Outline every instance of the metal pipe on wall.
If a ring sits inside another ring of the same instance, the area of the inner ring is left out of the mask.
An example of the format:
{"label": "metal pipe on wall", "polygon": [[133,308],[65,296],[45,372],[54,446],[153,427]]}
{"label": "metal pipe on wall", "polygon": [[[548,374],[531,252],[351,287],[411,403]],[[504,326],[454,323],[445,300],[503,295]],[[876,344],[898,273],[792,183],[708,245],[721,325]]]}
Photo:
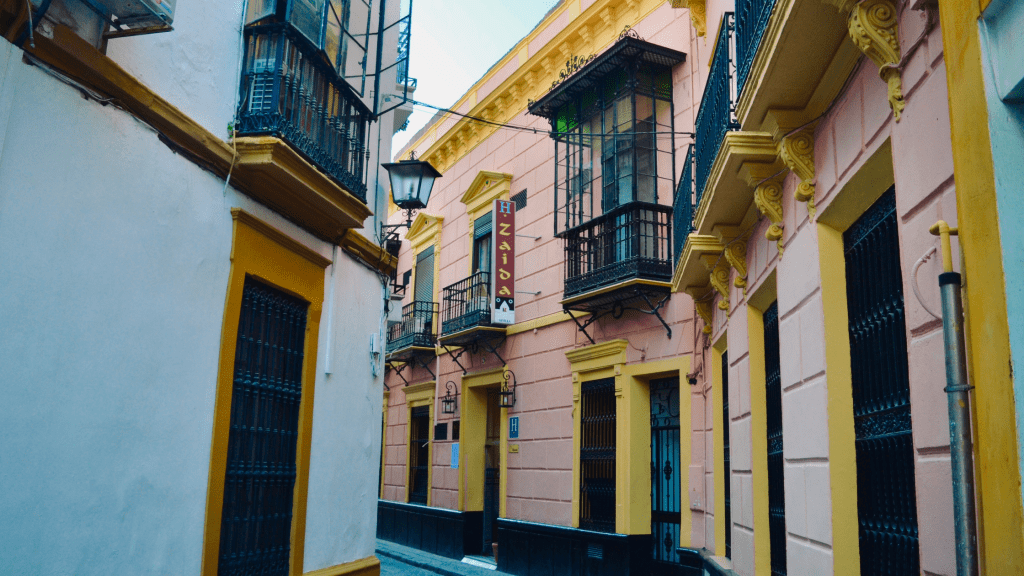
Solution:
{"label": "metal pipe on wall", "polygon": [[931,232],[941,237],[944,272],[939,275],[941,297],[947,386],[943,389],[947,394],[949,421],[952,487],[953,493],[957,576],[978,576],[977,539],[973,454],[969,405],[972,386],[968,384],[966,364],[961,287],[961,274],[952,271],[952,255],[949,237],[957,234],[957,228],[950,228],[946,222],[940,220],[931,228]]}

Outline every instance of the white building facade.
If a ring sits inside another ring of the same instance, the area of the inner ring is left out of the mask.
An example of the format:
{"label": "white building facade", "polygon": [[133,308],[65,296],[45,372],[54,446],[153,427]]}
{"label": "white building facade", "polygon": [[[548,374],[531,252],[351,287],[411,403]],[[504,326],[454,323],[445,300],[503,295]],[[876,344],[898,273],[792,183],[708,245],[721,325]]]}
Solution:
{"label": "white building facade", "polygon": [[111,12],[124,4],[68,0],[0,3],[0,170],[0,479],[0,572],[23,574],[246,574],[254,564],[274,574],[378,574],[374,545],[378,477],[384,302],[394,259],[380,247],[378,214],[385,214],[387,174],[378,164],[391,156],[390,139],[411,108],[387,109],[410,94],[399,38],[409,25],[396,0],[181,2],[172,16],[156,3],[148,20]]}

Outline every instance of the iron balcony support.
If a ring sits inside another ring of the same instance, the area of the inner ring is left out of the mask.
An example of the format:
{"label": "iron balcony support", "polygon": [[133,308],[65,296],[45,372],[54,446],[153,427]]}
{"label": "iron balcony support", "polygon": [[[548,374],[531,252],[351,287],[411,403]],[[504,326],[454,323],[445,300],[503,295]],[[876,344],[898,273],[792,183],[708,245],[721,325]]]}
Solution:
{"label": "iron balcony support", "polygon": [[413,356],[413,359],[422,367],[429,372],[432,378],[436,379],[436,376],[427,363],[423,361],[423,360],[419,354]]}
{"label": "iron balcony support", "polygon": [[491,346],[491,339],[485,338],[481,338],[476,344],[481,345],[496,357],[497,357],[503,366],[507,364],[496,349],[499,348],[505,343],[506,339],[505,334],[502,334],[499,342],[497,346]]}
{"label": "iron balcony support", "polygon": [[586,336],[592,345],[596,344],[595,340],[592,338],[586,330],[586,328],[601,316],[592,314],[590,318],[585,323],[581,324],[579,319],[574,316],[570,308],[564,308],[563,311],[568,314],[577,326],[578,330]]}
{"label": "iron balcony support", "polygon": [[[668,338],[672,338],[672,331],[660,312],[671,296],[671,292],[664,294],[658,302],[653,302],[647,291],[638,286],[632,286],[616,293],[618,297],[613,300],[600,302],[593,304],[584,303],[563,305],[563,312],[567,313],[576,325],[579,331],[583,333],[592,344],[596,344],[594,338],[587,332],[587,328],[601,318],[610,314],[615,319],[621,318],[626,309],[657,317],[659,321],[666,329]],[[590,318],[583,322],[572,313],[573,311],[582,312],[591,314]],[[647,307],[633,305],[633,303],[642,301]]]}
{"label": "iron balcony support", "polygon": [[458,353],[459,354],[455,354],[447,345],[440,341],[440,344],[455,363],[462,369],[463,375],[467,374],[468,370],[459,362],[459,358],[466,352],[467,348],[465,347],[459,348]]}

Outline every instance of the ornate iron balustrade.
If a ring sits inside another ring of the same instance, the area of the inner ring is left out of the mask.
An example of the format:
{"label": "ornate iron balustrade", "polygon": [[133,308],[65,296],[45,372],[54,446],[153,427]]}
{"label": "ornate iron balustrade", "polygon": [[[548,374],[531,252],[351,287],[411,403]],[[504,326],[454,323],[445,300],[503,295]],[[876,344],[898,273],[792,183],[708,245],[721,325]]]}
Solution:
{"label": "ornate iron balustrade", "polygon": [[632,202],[619,207],[565,233],[565,279],[564,296],[568,297],[634,278],[664,281],[670,281],[672,277],[671,230],[673,207],[645,202]]}
{"label": "ornate iron balustrade", "polygon": [[386,350],[387,354],[414,346],[434,348],[434,335],[433,331],[437,320],[439,305],[434,302],[415,301],[403,307],[401,321],[389,327]]}
{"label": "ornate iron balustrade", "polygon": [[742,92],[745,82],[774,6],[775,0],[736,0],[735,36],[736,56],[737,97]]}
{"label": "ornate iron balustrade", "polygon": [[366,187],[363,180],[367,151],[365,142],[370,112],[358,97],[309,41],[286,23],[245,28],[246,49],[243,64],[240,105],[237,113],[236,128],[239,136],[273,135],[282,138],[314,164],[364,202],[366,198]]}
{"label": "ornate iron balustrade", "polygon": [[694,196],[693,177],[694,145],[690,144],[687,149],[680,180],[677,188],[673,206],[674,210],[673,219],[674,253],[677,258],[681,255],[688,235],[694,230],[694,220],[696,208],[699,203],[699,197]]}
{"label": "ornate iron balustrade", "polygon": [[442,335],[452,334],[471,327],[490,323],[491,303],[490,293],[491,285],[490,272],[480,271],[465,279],[442,289]]}
{"label": "ornate iron balustrade", "polygon": [[398,84],[409,83],[413,88],[416,84],[416,79],[412,79],[408,77],[411,20],[408,18],[403,18],[399,24],[398,42],[397,51],[397,74],[396,81]]}
{"label": "ornate iron balustrade", "polygon": [[733,75],[732,40],[734,25],[733,13],[727,12],[716,43],[714,55],[703,95],[696,119],[695,156],[695,177],[698,202],[703,193],[713,163],[727,131],[740,128],[734,117],[735,111],[735,102],[733,86]]}

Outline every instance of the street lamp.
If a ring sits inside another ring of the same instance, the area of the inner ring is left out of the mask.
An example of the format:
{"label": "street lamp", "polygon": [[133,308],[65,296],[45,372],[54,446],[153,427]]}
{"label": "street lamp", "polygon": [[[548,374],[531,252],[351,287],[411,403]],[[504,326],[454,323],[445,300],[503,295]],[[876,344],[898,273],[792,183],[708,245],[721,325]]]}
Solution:
{"label": "street lamp", "polygon": [[392,200],[398,207],[406,211],[406,223],[394,225],[382,225],[382,237],[389,239],[397,236],[397,230],[402,227],[409,228],[412,222],[413,211],[426,207],[435,180],[442,176],[429,162],[411,159],[392,163],[381,164],[388,171],[392,194]]}
{"label": "street lamp", "polygon": [[446,384],[447,393],[442,399],[442,412],[445,414],[454,414],[457,406],[457,390],[453,381],[448,381]]}
{"label": "street lamp", "polygon": [[499,406],[502,408],[510,408],[514,407],[515,401],[516,378],[513,372],[506,368],[503,372],[502,378],[503,380],[502,386],[499,392]]}

